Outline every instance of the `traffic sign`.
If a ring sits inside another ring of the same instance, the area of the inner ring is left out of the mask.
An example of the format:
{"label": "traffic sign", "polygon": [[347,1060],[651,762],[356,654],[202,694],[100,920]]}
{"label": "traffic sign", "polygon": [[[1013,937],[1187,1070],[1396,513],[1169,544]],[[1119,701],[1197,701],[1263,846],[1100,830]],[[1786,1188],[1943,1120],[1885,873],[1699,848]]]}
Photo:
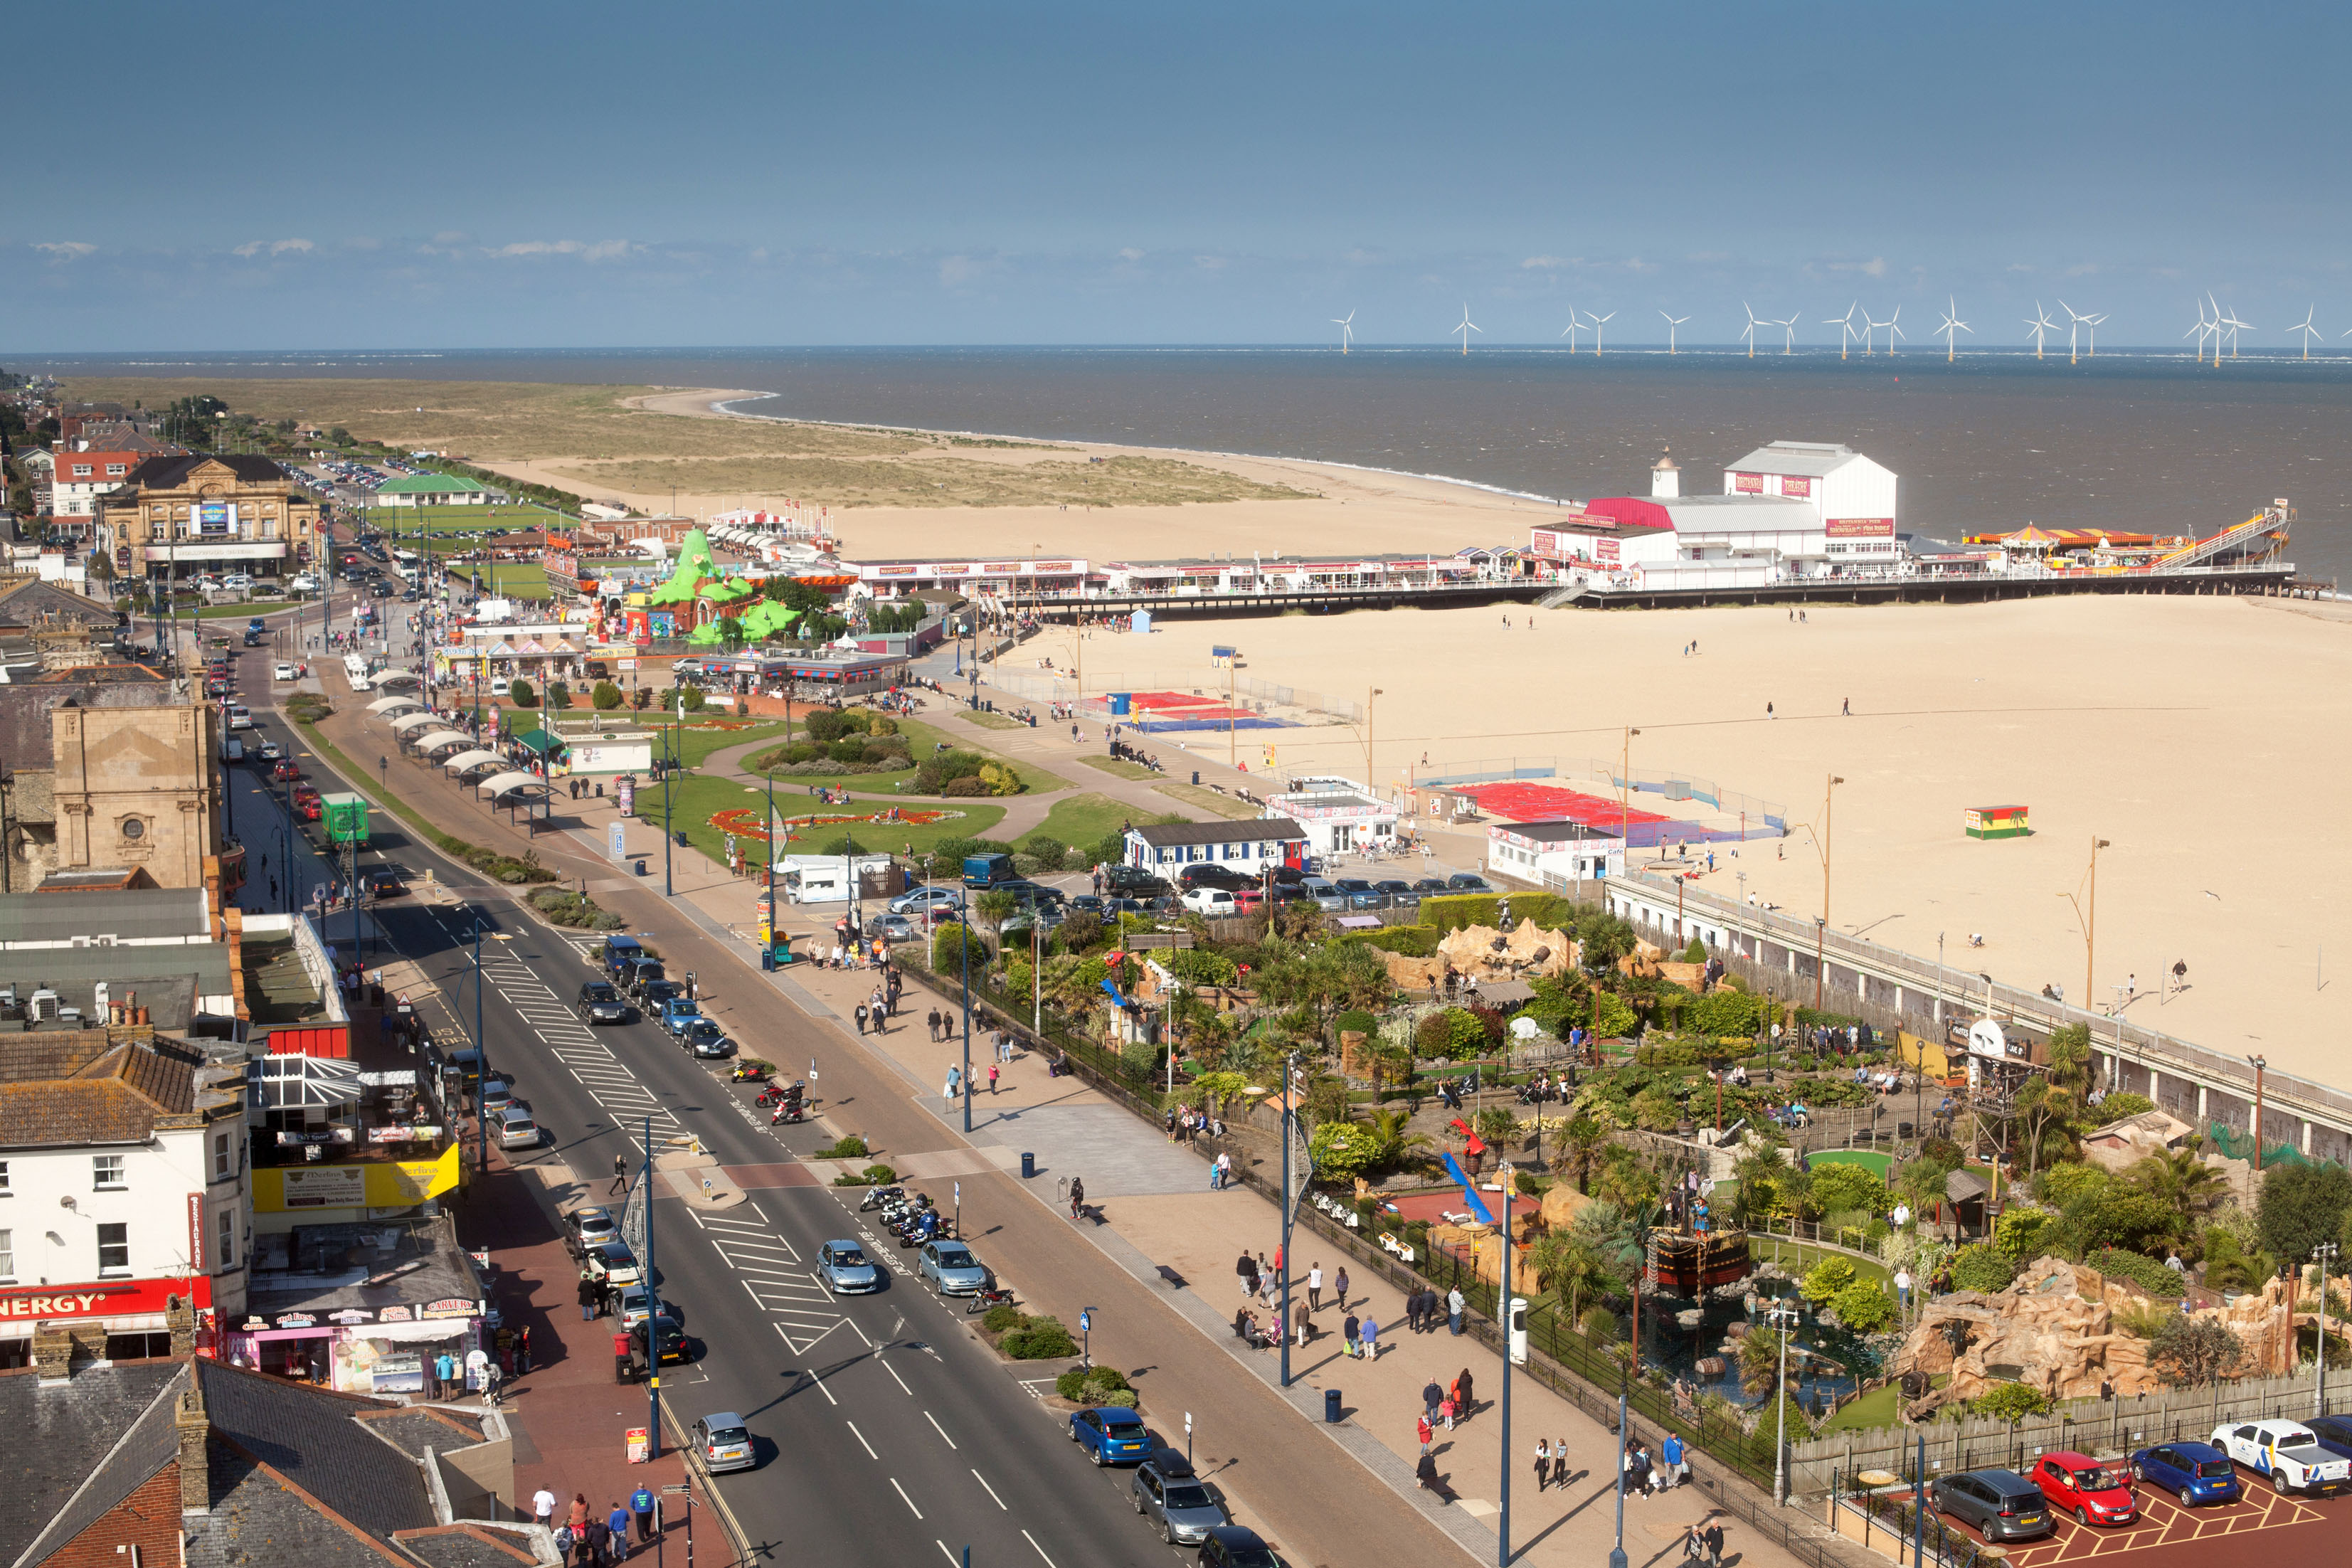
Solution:
{"label": "traffic sign", "polygon": [[1082,1332],[1090,1332],[1090,1311],[1081,1310],[1078,1321]]}

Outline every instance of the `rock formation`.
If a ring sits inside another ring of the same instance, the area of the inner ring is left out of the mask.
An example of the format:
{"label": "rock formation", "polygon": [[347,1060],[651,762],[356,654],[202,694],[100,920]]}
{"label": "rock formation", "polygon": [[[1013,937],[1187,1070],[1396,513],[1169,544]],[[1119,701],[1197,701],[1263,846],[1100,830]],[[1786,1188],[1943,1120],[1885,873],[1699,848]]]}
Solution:
{"label": "rock formation", "polygon": [[1519,921],[1507,938],[1496,928],[1474,925],[1450,931],[1439,943],[1440,955],[1458,973],[1476,976],[1481,982],[1558,975],[1568,972],[1578,960],[1578,946],[1559,930],[1540,930],[1531,921]]}

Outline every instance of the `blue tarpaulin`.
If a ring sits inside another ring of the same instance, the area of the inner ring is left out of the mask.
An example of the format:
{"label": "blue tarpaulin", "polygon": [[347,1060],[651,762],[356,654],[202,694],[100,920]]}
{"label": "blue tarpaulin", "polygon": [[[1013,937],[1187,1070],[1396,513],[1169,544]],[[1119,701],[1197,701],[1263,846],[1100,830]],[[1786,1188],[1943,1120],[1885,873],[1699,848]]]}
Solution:
{"label": "blue tarpaulin", "polygon": [[1482,1200],[1470,1178],[1465,1174],[1453,1154],[1449,1152],[1442,1156],[1443,1163],[1451,1178],[1461,1185],[1468,1207],[1480,1222],[1491,1225],[1496,1223],[1493,1215]]}
{"label": "blue tarpaulin", "polygon": [[1122,995],[1113,981],[1107,977],[1099,983],[1102,989],[1109,995],[1115,1005],[1122,1009],[1128,1009],[1130,1005]]}

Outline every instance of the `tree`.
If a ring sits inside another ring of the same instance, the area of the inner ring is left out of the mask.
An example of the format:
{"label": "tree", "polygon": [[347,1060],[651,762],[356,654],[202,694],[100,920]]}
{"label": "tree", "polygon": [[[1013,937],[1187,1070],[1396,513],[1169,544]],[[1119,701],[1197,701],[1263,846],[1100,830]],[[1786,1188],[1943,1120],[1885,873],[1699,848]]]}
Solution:
{"label": "tree", "polygon": [[546,707],[550,710],[564,710],[571,706],[569,687],[566,682],[557,679],[549,681],[546,690]]}
{"label": "tree", "polygon": [[1891,1195],[1884,1183],[1867,1167],[1855,1163],[1832,1162],[1822,1165],[1814,1171],[1811,1196],[1821,1210],[1829,1213],[1859,1210],[1874,1215],[1884,1213],[1890,1207]]}
{"label": "tree", "polygon": [[509,699],[517,707],[527,708],[537,707],[537,696],[530,683],[526,679],[517,678],[510,682],[509,689]]}
{"label": "tree", "polygon": [[2064,1025],[2053,1031],[2048,1040],[2049,1079],[2053,1084],[2066,1090],[2078,1100],[2089,1091],[2091,1068],[2090,1031],[2088,1024]]}
{"label": "tree", "polygon": [[1019,900],[1014,894],[1001,889],[991,889],[971,900],[971,907],[982,924],[993,935],[1001,939],[1002,926],[1019,909]]}
{"label": "tree", "polygon": [[2271,1166],[2264,1173],[2256,1210],[2257,1235],[2263,1247],[2283,1260],[2299,1263],[2308,1258],[2315,1247],[2337,1235],[2352,1207],[2352,1173],[2335,1163],[2313,1164],[2292,1161]]}
{"label": "tree", "polygon": [[625,700],[621,689],[609,680],[599,680],[591,690],[591,700],[593,707],[599,711],[609,711],[619,708]]}
{"label": "tree", "polygon": [[1870,1280],[1856,1279],[1837,1293],[1831,1304],[1841,1322],[1848,1329],[1858,1333],[1872,1333],[1885,1328],[1895,1321],[1895,1307],[1883,1288]]}
{"label": "tree", "polygon": [[1528,1253],[1528,1266],[1537,1279],[1566,1310],[1566,1320],[1572,1324],[1580,1321],[1584,1301],[1606,1291],[1616,1282],[1590,1241],[1570,1230],[1557,1230],[1544,1236]]}
{"label": "tree", "polygon": [[688,686],[681,689],[678,700],[680,707],[688,713],[701,712],[708,700],[699,687]]}
{"label": "tree", "polygon": [[1747,1334],[1735,1342],[1742,1391],[1751,1395],[1761,1395],[1770,1391],[1777,1382],[1785,1336],[1783,1331],[1759,1325],[1750,1327]]}
{"label": "tree", "polygon": [[1564,1163],[1572,1170],[1579,1192],[1589,1195],[1589,1181],[1591,1166],[1608,1142],[1607,1130],[1591,1115],[1580,1114],[1571,1118],[1565,1130]]}
{"label": "tree", "polygon": [[2051,1400],[2039,1390],[2026,1384],[2011,1382],[1996,1384],[1969,1403],[1969,1409],[1976,1414],[2004,1420],[2014,1421],[2046,1413],[2053,1407]]}
{"label": "tree", "polygon": [[2194,1387],[2217,1382],[2242,1360],[2245,1348],[2236,1333],[2217,1320],[2182,1315],[2168,1318],[2149,1343],[2148,1360],[2163,1383],[2175,1387]]}
{"label": "tree", "polygon": [[2109,1246],[2144,1253],[2155,1251],[2169,1241],[2186,1238],[2190,1220],[2184,1212],[2143,1189],[2123,1184],[2108,1184],[2091,1190],[2068,1205],[2063,1215],[2063,1229],[2071,1247],[2083,1254]]}

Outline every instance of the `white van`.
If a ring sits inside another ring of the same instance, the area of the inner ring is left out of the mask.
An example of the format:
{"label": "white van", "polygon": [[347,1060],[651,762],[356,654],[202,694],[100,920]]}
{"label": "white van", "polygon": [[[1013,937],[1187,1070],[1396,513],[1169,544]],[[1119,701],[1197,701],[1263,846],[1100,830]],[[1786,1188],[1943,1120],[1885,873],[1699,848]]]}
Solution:
{"label": "white van", "polygon": [[[846,856],[785,856],[776,862],[776,872],[787,903],[850,902],[852,892],[851,858]],[[887,870],[892,860],[887,854],[860,854],[855,857],[856,872],[874,875]]]}
{"label": "white van", "polygon": [[358,654],[345,655],[343,666],[351,689],[356,692],[370,690],[373,684],[368,671],[365,659]]}

